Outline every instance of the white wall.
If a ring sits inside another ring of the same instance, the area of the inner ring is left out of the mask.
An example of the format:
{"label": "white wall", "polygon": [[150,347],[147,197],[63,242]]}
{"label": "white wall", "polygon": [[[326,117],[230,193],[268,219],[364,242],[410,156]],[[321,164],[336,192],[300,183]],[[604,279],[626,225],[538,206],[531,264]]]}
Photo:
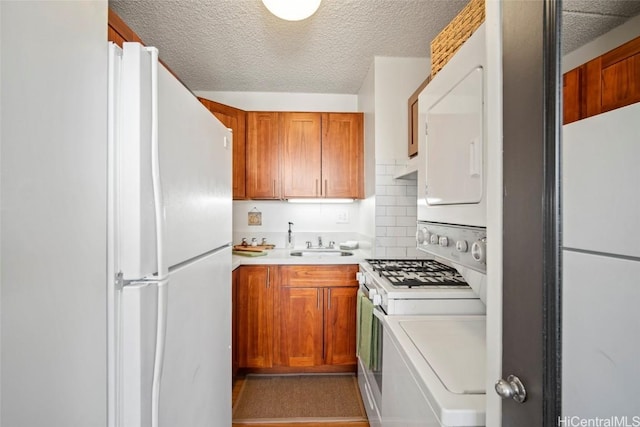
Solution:
{"label": "white wall", "polygon": [[597,38],[583,46],[563,56],[562,61],[562,71],[563,73],[573,69],[639,36],[640,36],[640,15],[629,20],[624,24]]}
{"label": "white wall", "polygon": [[373,239],[375,235],[375,153],[376,143],[375,122],[376,118],[375,105],[375,61],[371,66],[366,76],[358,93],[358,110],[364,114],[364,140],[365,144],[364,163],[365,184],[364,186],[365,200],[361,201],[361,205],[359,221],[359,229],[360,233],[369,236]]}
{"label": "white wall", "polygon": [[430,61],[426,58],[374,57],[375,69],[375,103],[376,119],[375,123],[376,143],[376,162],[399,159],[405,161],[408,157],[407,147],[408,141],[408,98],[427,77],[430,72]]}
{"label": "white wall", "polygon": [[365,113],[365,143],[366,199],[361,206],[361,222],[367,226],[367,233],[373,232],[375,237],[374,255],[378,257],[413,257],[423,255],[415,250],[415,236],[417,186],[415,177],[404,180],[394,178],[402,171],[406,171],[408,159],[407,147],[408,141],[408,98],[426,78],[430,71],[429,59],[423,58],[375,57],[371,67],[358,94],[358,108]]}
{"label": "white wall", "polygon": [[107,50],[106,36],[107,1],[50,1],[1,1],[1,155],[1,286],[1,383],[0,423],[6,427],[37,426],[59,427],[78,426],[107,426],[106,282]]}
{"label": "white wall", "polygon": [[284,111],[357,112],[357,95],[347,94],[290,93],[274,92],[227,92],[205,91],[195,91],[198,96],[248,111]]}

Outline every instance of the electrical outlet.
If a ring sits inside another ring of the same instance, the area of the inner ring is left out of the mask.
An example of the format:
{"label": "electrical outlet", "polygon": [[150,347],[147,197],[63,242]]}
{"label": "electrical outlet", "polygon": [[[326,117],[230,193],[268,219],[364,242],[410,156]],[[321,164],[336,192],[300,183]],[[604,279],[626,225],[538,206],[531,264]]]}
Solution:
{"label": "electrical outlet", "polygon": [[349,211],[345,209],[343,210],[339,210],[336,214],[336,223],[342,224],[346,224],[349,223]]}

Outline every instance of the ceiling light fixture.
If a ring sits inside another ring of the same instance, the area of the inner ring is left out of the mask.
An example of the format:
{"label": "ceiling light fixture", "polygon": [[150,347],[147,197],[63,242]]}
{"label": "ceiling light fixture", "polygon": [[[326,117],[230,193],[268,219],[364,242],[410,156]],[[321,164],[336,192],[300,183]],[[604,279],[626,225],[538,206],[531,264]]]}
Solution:
{"label": "ceiling light fixture", "polygon": [[262,1],[269,11],[276,16],[282,19],[290,21],[298,21],[306,19],[315,13],[319,7],[321,0],[262,0]]}

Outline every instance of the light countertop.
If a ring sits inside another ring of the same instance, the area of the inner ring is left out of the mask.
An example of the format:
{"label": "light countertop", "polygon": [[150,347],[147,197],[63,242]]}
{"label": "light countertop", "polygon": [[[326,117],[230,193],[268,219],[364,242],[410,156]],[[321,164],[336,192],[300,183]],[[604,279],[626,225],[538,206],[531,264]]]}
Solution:
{"label": "light countertop", "polygon": [[232,269],[235,269],[241,265],[256,265],[279,264],[302,265],[324,265],[347,264],[358,264],[363,260],[371,257],[371,251],[364,249],[357,249],[348,252],[353,252],[352,256],[321,255],[321,253],[311,256],[294,256],[290,255],[291,249],[279,249],[275,249],[267,250],[267,255],[254,257],[238,255],[232,255]]}

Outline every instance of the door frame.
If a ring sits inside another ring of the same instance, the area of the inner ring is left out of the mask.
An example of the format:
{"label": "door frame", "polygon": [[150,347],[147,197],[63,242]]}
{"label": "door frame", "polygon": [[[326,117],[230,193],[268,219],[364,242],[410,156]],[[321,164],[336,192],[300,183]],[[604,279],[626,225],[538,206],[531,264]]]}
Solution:
{"label": "door frame", "polygon": [[561,261],[559,251],[561,240],[560,154],[561,108],[560,51],[561,0],[547,0],[525,1],[507,0],[502,2],[503,57],[503,191],[503,297],[502,376],[518,375],[527,389],[528,396],[523,405],[507,399],[502,403],[502,424],[506,426],[556,425],[561,412]]}

